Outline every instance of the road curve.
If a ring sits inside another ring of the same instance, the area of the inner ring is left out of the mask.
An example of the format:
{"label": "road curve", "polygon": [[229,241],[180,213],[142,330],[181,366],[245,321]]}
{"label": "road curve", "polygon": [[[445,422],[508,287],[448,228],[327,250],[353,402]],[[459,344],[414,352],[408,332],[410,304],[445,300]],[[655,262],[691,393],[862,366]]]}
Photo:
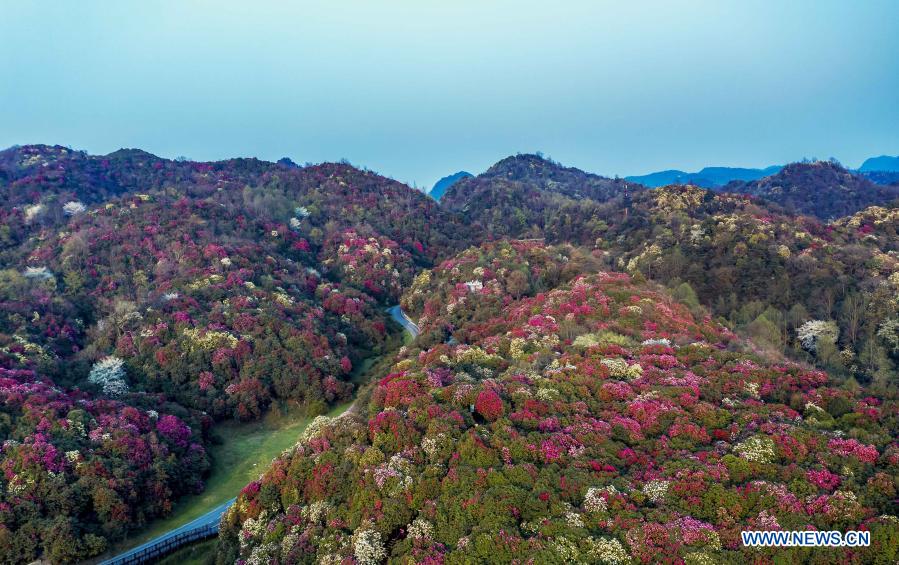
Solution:
{"label": "road curve", "polygon": [[391,317],[396,321],[408,332],[414,337],[417,337],[420,333],[420,329],[402,310],[401,305],[395,305],[387,310]]}
{"label": "road curve", "polygon": [[[100,565],[125,565],[145,563],[162,556],[182,545],[211,536],[218,532],[219,524],[222,516],[237,499],[233,498],[218,507],[196,519],[147,542],[100,563]],[[419,335],[420,329],[402,310],[399,304],[386,309],[391,317],[402,326],[404,330],[414,337]],[[351,412],[355,404],[346,411]]]}

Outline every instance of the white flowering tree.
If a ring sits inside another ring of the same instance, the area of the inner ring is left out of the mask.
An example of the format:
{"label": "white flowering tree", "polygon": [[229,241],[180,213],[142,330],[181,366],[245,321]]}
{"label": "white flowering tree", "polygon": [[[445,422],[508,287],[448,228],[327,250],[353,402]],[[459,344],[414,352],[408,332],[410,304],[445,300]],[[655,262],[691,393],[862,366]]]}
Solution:
{"label": "white flowering tree", "polygon": [[70,216],[74,216],[83,212],[86,211],[86,207],[83,203],[76,201],[68,201],[63,207],[63,211],[66,215]]}
{"label": "white flowering tree", "polygon": [[46,208],[43,204],[35,204],[24,207],[24,211],[25,217],[26,222],[30,222],[34,220],[39,216],[45,212]]}
{"label": "white flowering tree", "polygon": [[664,500],[669,488],[669,482],[662,480],[651,480],[644,485],[643,492],[650,501],[657,504]]}
{"label": "white flowering tree", "polygon": [[110,355],[95,363],[90,372],[88,378],[89,383],[97,385],[101,387],[104,394],[111,397],[118,397],[128,392],[128,388],[125,378],[124,360]]}
{"label": "white flowering tree", "polygon": [[23,277],[30,279],[37,279],[44,280],[51,279],[54,277],[53,273],[46,267],[42,266],[40,267],[26,267],[23,273]]}
{"label": "white flowering tree", "polygon": [[423,518],[416,518],[407,528],[407,538],[411,539],[432,540],[434,529],[432,524]]}
{"label": "white flowering tree", "polygon": [[817,353],[823,344],[835,344],[839,335],[839,330],[835,322],[831,321],[815,320],[810,320],[797,329],[797,336],[802,347],[812,353]]}
{"label": "white flowering tree", "polygon": [[883,322],[878,329],[877,334],[892,351],[899,351],[899,320],[890,318],[883,321]]}
{"label": "white flowering tree", "polygon": [[363,565],[375,565],[382,562],[386,556],[386,550],[380,533],[370,528],[370,524],[366,524],[366,528],[361,528],[354,533],[353,540],[354,556],[358,564]]}
{"label": "white flowering tree", "polygon": [[587,512],[605,512],[607,509],[607,501],[602,497],[603,489],[596,487],[590,487],[586,493],[582,507]]}
{"label": "white flowering tree", "polygon": [[753,436],[738,444],[734,447],[734,451],[742,458],[751,462],[768,463],[773,462],[776,457],[776,449],[774,441],[770,437],[764,436]]}

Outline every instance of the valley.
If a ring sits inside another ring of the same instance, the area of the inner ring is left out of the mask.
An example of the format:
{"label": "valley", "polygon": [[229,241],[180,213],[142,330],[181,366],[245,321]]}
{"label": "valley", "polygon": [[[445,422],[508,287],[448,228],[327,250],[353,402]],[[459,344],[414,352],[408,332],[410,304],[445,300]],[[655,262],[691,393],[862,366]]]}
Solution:
{"label": "valley", "polygon": [[[237,499],[222,515],[219,537],[179,551],[184,558],[226,562],[511,562],[650,562],[663,549],[692,564],[746,558],[738,533],[748,527],[866,529],[878,555],[895,555],[895,504],[899,471],[899,337],[899,217],[894,186],[873,184],[832,162],[798,163],[724,189],[675,184],[652,188],[559,165],[538,155],[510,155],[479,175],[458,174],[439,201],[398,182],[341,162],[302,166],[245,159],[208,163],[165,160],[134,149],[99,157],[55,146],[27,146],[0,152],[2,208],[0,300],[0,469],[0,553],[7,561],[96,562],[153,540]],[[844,549],[844,558],[866,563],[868,550]]]}
{"label": "valley", "polygon": [[899,1],[708,2],[364,1],[71,2],[5,1],[0,29],[0,565],[899,565],[899,84]]}
{"label": "valley", "polygon": [[[201,494],[184,497],[174,506],[170,515],[152,523],[139,535],[123,541],[108,558],[114,563],[116,559],[137,547],[150,546],[156,538],[177,531],[185,525],[217,509],[229,505],[244,486],[256,478],[263,469],[276,457],[293,445],[314,418],[295,415],[276,417],[270,415],[260,422],[241,424],[222,423],[217,429],[217,435],[221,443],[213,444],[209,451],[213,462],[212,471],[206,480],[204,490]],[[328,417],[340,417],[352,404],[346,403],[326,413]]]}
{"label": "valley", "polygon": [[[224,423],[217,427],[215,441],[209,451],[214,464],[202,494],[183,498],[166,518],[154,522],[139,535],[123,541],[108,558],[98,558],[103,563],[119,563],[154,548],[172,535],[217,522],[222,514],[235,500],[234,496],[247,484],[253,481],[267,464],[294,445],[315,418],[289,412],[282,414],[272,410],[261,421],[252,423]],[[398,306],[389,307],[388,312],[396,323],[403,328],[404,342],[417,337],[419,331]],[[354,371],[352,381],[358,386],[365,386],[369,380],[368,372],[378,360],[368,357]],[[336,407],[323,416],[331,419],[358,412],[357,398],[350,402]],[[183,549],[179,553],[197,553],[197,549]],[[208,547],[204,541],[190,545]]]}

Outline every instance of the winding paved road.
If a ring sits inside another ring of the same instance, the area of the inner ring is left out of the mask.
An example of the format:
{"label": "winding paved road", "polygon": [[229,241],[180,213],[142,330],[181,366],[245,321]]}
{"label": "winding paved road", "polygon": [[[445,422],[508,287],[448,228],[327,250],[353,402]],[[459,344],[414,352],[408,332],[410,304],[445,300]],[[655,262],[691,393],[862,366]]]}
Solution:
{"label": "winding paved road", "polygon": [[[146,563],[167,553],[182,545],[211,536],[218,532],[219,524],[222,516],[237,499],[233,498],[204,515],[192,521],[147,542],[100,563],[100,565],[122,565],[142,563]],[[404,330],[414,337],[418,336],[420,332],[419,328],[402,310],[400,305],[390,307],[387,311],[394,320],[402,326]],[[352,412],[355,405],[355,401],[347,410],[344,414]]]}
{"label": "winding paved road", "polygon": [[396,321],[408,332],[414,337],[417,337],[420,333],[419,327],[404,313],[399,305],[395,305],[387,310],[391,317]]}

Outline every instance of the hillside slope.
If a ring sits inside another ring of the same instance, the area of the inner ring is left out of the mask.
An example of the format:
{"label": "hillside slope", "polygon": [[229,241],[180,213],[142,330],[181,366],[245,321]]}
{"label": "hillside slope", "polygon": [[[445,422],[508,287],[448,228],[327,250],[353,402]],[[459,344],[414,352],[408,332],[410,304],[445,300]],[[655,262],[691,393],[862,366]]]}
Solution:
{"label": "hillside slope", "polygon": [[[899,383],[899,351],[892,337],[895,318],[899,320],[899,305],[892,298],[899,285],[895,253],[896,207],[869,207],[829,224],[807,216],[797,218],[778,204],[753,196],[727,194],[692,186],[671,186],[648,190],[638,188],[604,201],[576,196],[573,188],[593,177],[524,155],[503,161],[495,175],[465,180],[445,197],[447,206],[460,206],[467,220],[483,227],[492,238],[508,233],[526,237],[584,245],[611,268],[658,280],[692,303],[700,302],[726,318],[735,328],[749,331],[757,339],[841,376],[862,382]],[[840,330],[833,348],[811,352],[799,342],[799,327],[812,320],[832,321]],[[781,178],[796,178],[793,169],[824,175],[846,176],[866,189],[883,189],[840,170],[836,164],[791,165]],[[555,190],[545,190],[551,176],[569,179]],[[503,182],[494,179],[510,176],[519,180]],[[804,181],[796,185],[797,192],[810,185]],[[438,331],[455,331],[452,322]],[[827,193],[838,198],[841,189]]]}
{"label": "hillside slope", "polygon": [[863,177],[850,172],[837,163],[828,161],[818,161],[807,163],[794,163],[786,166],[778,173],[753,182],[732,182],[723,187],[723,191],[754,195],[779,204],[790,212],[809,215],[824,219],[829,219],[850,215],[868,206],[883,204],[899,198],[899,188],[875,184]]}
{"label": "hillside slope", "polygon": [[179,496],[203,490],[210,426],[222,419],[252,420],[262,417],[271,406],[299,408],[314,416],[347,399],[354,389],[348,378],[363,359],[380,351],[389,332],[385,306],[394,304],[417,270],[465,247],[470,230],[425,195],[399,182],[340,163],[299,168],[247,159],[213,163],[169,161],[132,149],[100,157],[59,147],[25,146],[0,153],[0,389],[0,561],[19,563],[41,558],[65,563],[91,557],[154,518],[167,514]]}
{"label": "hillside slope", "polygon": [[217,418],[233,415],[242,419],[257,418],[274,397],[316,405],[343,400],[350,390],[343,381],[356,360],[382,343],[386,318],[379,307],[396,302],[403,287],[411,282],[413,271],[466,245],[461,223],[442,211],[430,198],[398,182],[341,163],[295,168],[249,160],[231,160],[228,165],[166,161],[130,149],[100,159],[58,148],[28,146],[14,150],[21,155],[56,156],[63,180],[84,177],[88,191],[98,169],[109,167],[115,178],[138,179],[119,197],[79,195],[87,202],[105,198],[99,207],[82,203],[56,218],[47,217],[57,195],[53,182],[29,174],[21,178],[39,184],[37,205],[46,211],[29,219],[27,210],[8,198],[3,209],[20,222],[4,225],[7,245],[0,253],[7,268],[0,295],[6,299],[0,317],[0,346],[21,339],[29,346],[24,365],[37,366],[68,386],[80,386],[91,364],[108,354],[124,358],[132,383],[142,390],[164,392],[185,405],[202,409]]}
{"label": "hillside slope", "polygon": [[462,215],[468,223],[485,232],[488,237],[545,238],[551,241],[569,241],[575,243],[589,243],[598,232],[596,227],[591,221],[599,204],[641,190],[640,186],[621,179],[610,179],[569,167],[565,167],[536,155],[517,155],[502,160],[480,175],[455,183],[440,201],[447,210]]}
{"label": "hillside slope", "polygon": [[[607,225],[594,251],[609,267],[656,280],[673,289],[683,299],[692,304],[701,303],[728,320],[732,327],[749,332],[757,340],[826,369],[842,379],[854,379],[862,383],[878,382],[882,387],[899,382],[899,350],[893,337],[894,320],[899,319],[899,304],[894,298],[899,286],[899,264],[895,252],[899,214],[895,208],[872,207],[828,225],[808,217],[794,217],[778,212],[765,202],[742,196],[715,193],[696,187],[670,186],[635,195],[626,215],[613,206],[601,211],[599,217]],[[838,330],[832,345],[812,350],[799,340],[801,327],[815,320],[833,324]]]}
{"label": "hillside slope", "polygon": [[[777,359],[744,352],[744,345],[723,327],[701,318],[652,287],[621,274],[599,273],[574,279],[554,289],[495,303],[493,285],[469,286],[464,303],[489,300],[491,316],[465,325],[466,342],[410,348],[375,386],[364,417],[319,421],[258,480],[248,485],[222,522],[218,560],[278,561],[437,562],[657,562],[661,554],[671,562],[734,562],[773,554],[741,547],[740,530],[772,528],[834,530],[864,527],[874,532],[871,549],[839,550],[842,561],[896,554],[897,523],[880,516],[891,507],[899,464],[895,398],[868,397],[830,386],[827,375]],[[500,249],[483,251],[513,269],[514,259]],[[780,558],[808,554],[779,549]],[[442,309],[464,302],[456,295]]]}
{"label": "hillside slope", "polygon": [[[509,233],[530,238],[584,245],[611,268],[654,279],[674,289],[691,303],[700,302],[728,320],[735,328],[749,331],[757,339],[844,377],[862,382],[899,383],[899,351],[893,338],[893,320],[899,319],[899,305],[891,298],[899,285],[899,266],[895,254],[896,208],[872,206],[828,224],[812,217],[791,215],[782,205],[751,195],[737,195],[687,186],[670,186],[649,190],[637,188],[604,201],[576,196],[573,187],[593,177],[529,156],[507,159],[493,176],[466,180],[445,197],[448,206],[459,206],[459,197],[469,195],[474,188],[483,189],[461,208],[466,217],[494,238]],[[887,191],[849,173],[832,163],[791,165],[778,176],[794,180],[795,194],[806,190],[819,178],[848,178],[860,190]],[[839,331],[834,347],[811,352],[799,342],[799,327],[814,320],[834,322]],[[552,176],[569,180],[554,190],[544,190]],[[843,188],[823,191],[838,200]],[[510,176],[518,181],[504,183],[490,178]],[[452,331],[453,322],[439,331]]]}

